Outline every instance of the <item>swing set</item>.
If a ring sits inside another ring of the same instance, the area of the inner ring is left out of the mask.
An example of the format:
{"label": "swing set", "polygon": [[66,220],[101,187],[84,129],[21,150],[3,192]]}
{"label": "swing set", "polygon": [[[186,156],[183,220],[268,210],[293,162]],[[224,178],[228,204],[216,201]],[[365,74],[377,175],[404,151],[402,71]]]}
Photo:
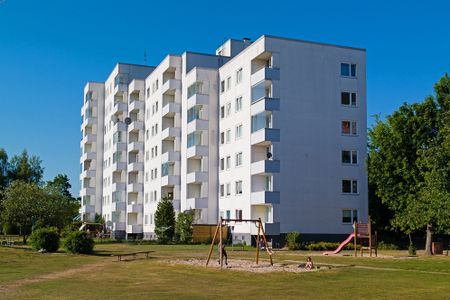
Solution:
{"label": "swing set", "polygon": [[222,228],[227,225],[231,223],[248,223],[246,222],[254,223],[258,229],[256,239],[256,264],[260,263],[259,262],[260,237],[264,243],[265,249],[269,256],[271,265],[273,266],[272,253],[269,249],[262,222],[261,218],[255,219],[225,219],[221,217],[220,218],[216,228],[211,244],[206,262],[206,266],[208,266],[214,247],[217,236],[219,233],[219,240],[218,244],[219,248],[219,255],[220,267],[223,268],[223,241],[224,243],[223,236],[223,232]]}

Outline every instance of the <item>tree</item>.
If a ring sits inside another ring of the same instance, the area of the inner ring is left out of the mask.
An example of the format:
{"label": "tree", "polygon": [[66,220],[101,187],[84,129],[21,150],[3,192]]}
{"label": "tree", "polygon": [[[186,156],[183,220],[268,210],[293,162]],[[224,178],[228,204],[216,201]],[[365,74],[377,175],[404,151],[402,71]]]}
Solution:
{"label": "tree", "polygon": [[2,148],[0,148],[0,190],[2,190],[7,187],[8,181],[8,164],[9,166],[8,160],[8,156],[6,150]]}
{"label": "tree", "polygon": [[445,230],[444,224],[448,224],[448,200],[447,195],[449,174],[448,161],[450,147],[445,147],[445,138],[449,135],[445,131],[446,121],[449,105],[450,78],[446,74],[435,87],[436,97],[427,97],[422,103],[404,104],[384,121],[377,118],[375,125],[369,131],[369,148],[368,165],[369,181],[375,188],[375,193],[392,213],[391,223],[393,227],[409,234],[411,242],[411,233],[421,230],[426,229],[427,233],[426,253],[431,255],[431,242],[433,229]]}
{"label": "tree", "polygon": [[175,214],[173,206],[171,200],[170,202],[166,196],[158,204],[157,209],[155,213],[155,232],[158,238],[161,243],[166,243],[173,240],[175,229]]}
{"label": "tree", "polygon": [[3,208],[2,215],[2,219],[4,223],[17,225],[20,229],[23,237],[23,242],[26,243],[27,237],[31,233],[33,225],[41,218],[44,212],[46,194],[43,189],[33,183],[28,183],[20,181],[15,181],[5,191],[5,196],[2,204]]}
{"label": "tree", "polygon": [[176,239],[183,243],[188,243],[192,242],[193,229],[192,226],[194,220],[194,216],[193,212],[189,211],[185,211],[187,212],[182,212],[178,213],[176,223],[175,233]]}
{"label": "tree", "polygon": [[9,163],[8,177],[11,182],[16,180],[20,180],[31,183],[34,183],[38,185],[42,184],[42,181],[44,169],[41,165],[42,162],[39,157],[35,156],[29,158],[27,150],[23,150],[22,154],[19,156],[16,155],[12,157]]}
{"label": "tree", "polygon": [[73,198],[69,190],[70,190],[71,186],[68,176],[65,174],[58,174],[54,179],[47,182],[47,187],[48,189],[58,193],[63,196],[69,198]]}

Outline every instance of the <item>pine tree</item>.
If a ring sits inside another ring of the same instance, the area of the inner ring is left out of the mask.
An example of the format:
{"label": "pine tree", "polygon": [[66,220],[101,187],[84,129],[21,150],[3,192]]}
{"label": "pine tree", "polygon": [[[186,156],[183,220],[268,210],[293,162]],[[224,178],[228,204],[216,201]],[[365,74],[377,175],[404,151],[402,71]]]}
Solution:
{"label": "pine tree", "polygon": [[173,240],[175,231],[175,214],[172,202],[168,200],[165,196],[158,204],[157,209],[155,213],[155,232],[158,238],[161,243],[166,243]]}

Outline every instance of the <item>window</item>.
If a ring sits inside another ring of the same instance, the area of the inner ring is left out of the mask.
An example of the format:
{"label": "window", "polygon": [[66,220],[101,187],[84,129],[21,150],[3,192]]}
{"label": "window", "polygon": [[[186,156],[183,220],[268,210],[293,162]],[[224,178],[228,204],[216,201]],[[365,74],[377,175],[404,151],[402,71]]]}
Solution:
{"label": "window", "polygon": [[226,185],[226,196],[230,196],[231,194],[231,185],[232,184],[228,183]]}
{"label": "window", "polygon": [[226,115],[228,118],[231,114],[231,104],[230,102],[226,104]]}
{"label": "window", "polygon": [[242,110],[242,96],[241,96],[237,98],[236,97],[235,104],[235,112],[238,112]]}
{"label": "window", "polygon": [[242,220],[242,210],[235,210],[235,215],[236,219],[241,220]]}
{"label": "window", "polygon": [[227,76],[226,85],[227,85],[226,88],[228,91],[231,87],[231,76],[229,76],[228,78]]}
{"label": "window", "polygon": [[342,163],[345,164],[356,164],[358,163],[357,156],[357,151],[353,150],[352,151],[348,150],[343,150],[342,153]]}
{"label": "window", "polygon": [[224,197],[224,186],[222,183],[220,186],[220,197]]}
{"label": "window", "polygon": [[267,111],[265,111],[254,115],[253,115],[251,120],[252,122],[252,133],[264,128],[272,128],[272,113]]}
{"label": "window", "polygon": [[220,143],[223,144],[225,143],[225,133],[223,132],[221,132],[220,137]]}
{"label": "window", "polygon": [[232,157],[228,156],[226,158],[226,168],[227,170],[230,169],[231,162],[231,158]]}
{"label": "window", "polygon": [[201,105],[197,105],[187,110],[187,121],[188,123],[195,120],[204,118],[203,117],[203,108]]}
{"label": "window", "polygon": [[357,126],[356,121],[342,121],[342,126],[341,133],[344,135],[357,135]]}
{"label": "window", "polygon": [[225,90],[225,82],[223,79],[220,83],[220,91],[222,94]]}
{"label": "window", "polygon": [[229,143],[231,140],[231,131],[229,128],[226,132],[226,143]]}
{"label": "window", "polygon": [[265,176],[265,191],[273,191],[272,178],[272,176]]}
{"label": "window", "polygon": [[223,106],[222,105],[220,109],[220,114],[222,120],[225,116],[225,107]]}
{"label": "window", "polygon": [[347,194],[357,194],[358,192],[358,182],[357,180],[353,180],[345,179],[343,180],[342,181],[342,193]]}
{"label": "window", "polygon": [[237,70],[236,73],[236,85],[242,82],[242,68],[241,68]]}
{"label": "window", "polygon": [[187,94],[187,98],[189,98],[194,95],[197,94],[201,94],[202,92],[202,88],[203,82],[199,81],[197,81],[188,87]]}
{"label": "window", "polygon": [[222,158],[220,160],[220,169],[222,172],[225,168],[225,160],[226,159]]}
{"label": "window", "polygon": [[242,152],[240,152],[236,154],[235,157],[235,166],[238,167],[242,165]]}
{"label": "window", "polygon": [[347,106],[356,106],[356,93],[344,92],[342,92],[341,95],[341,104]]}
{"label": "window", "polygon": [[149,199],[149,197],[148,193],[145,193],[145,203],[148,203]]}
{"label": "window", "polygon": [[189,148],[193,146],[200,145],[202,144],[202,133],[200,132],[195,132],[188,134],[187,139],[187,148]]}
{"label": "window", "polygon": [[232,211],[228,210],[226,212],[226,218],[229,219],[231,218],[231,212]]}
{"label": "window", "polygon": [[235,138],[236,140],[241,138],[242,136],[242,125],[237,125],[239,126],[236,126]]}
{"label": "window", "polygon": [[355,223],[353,222],[358,222],[358,211],[354,209],[353,210],[349,209],[345,209],[343,210],[342,211],[342,223],[351,224]]}
{"label": "window", "polygon": [[236,181],[235,184],[235,191],[236,195],[241,195],[242,193],[242,181],[240,180],[241,181]]}
{"label": "window", "polygon": [[145,215],[145,225],[149,224],[148,223],[148,215]]}
{"label": "window", "polygon": [[350,77],[355,78],[356,76],[356,64],[342,63],[341,64],[341,76]]}

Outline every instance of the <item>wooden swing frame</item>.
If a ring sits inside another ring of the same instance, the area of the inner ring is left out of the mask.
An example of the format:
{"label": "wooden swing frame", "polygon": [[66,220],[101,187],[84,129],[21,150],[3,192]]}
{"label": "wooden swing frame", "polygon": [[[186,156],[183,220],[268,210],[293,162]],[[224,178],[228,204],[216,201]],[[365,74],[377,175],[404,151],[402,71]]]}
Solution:
{"label": "wooden swing frame", "polygon": [[214,247],[217,234],[219,234],[219,244],[218,242],[219,250],[219,255],[220,267],[223,268],[223,255],[222,251],[223,239],[223,232],[222,228],[232,222],[237,223],[246,223],[248,222],[257,224],[258,232],[256,238],[256,264],[260,263],[259,262],[259,251],[260,235],[264,241],[265,249],[269,256],[271,265],[273,266],[272,253],[269,249],[261,218],[257,219],[223,219],[221,216],[216,228],[211,244],[206,262],[206,266],[208,266]]}

